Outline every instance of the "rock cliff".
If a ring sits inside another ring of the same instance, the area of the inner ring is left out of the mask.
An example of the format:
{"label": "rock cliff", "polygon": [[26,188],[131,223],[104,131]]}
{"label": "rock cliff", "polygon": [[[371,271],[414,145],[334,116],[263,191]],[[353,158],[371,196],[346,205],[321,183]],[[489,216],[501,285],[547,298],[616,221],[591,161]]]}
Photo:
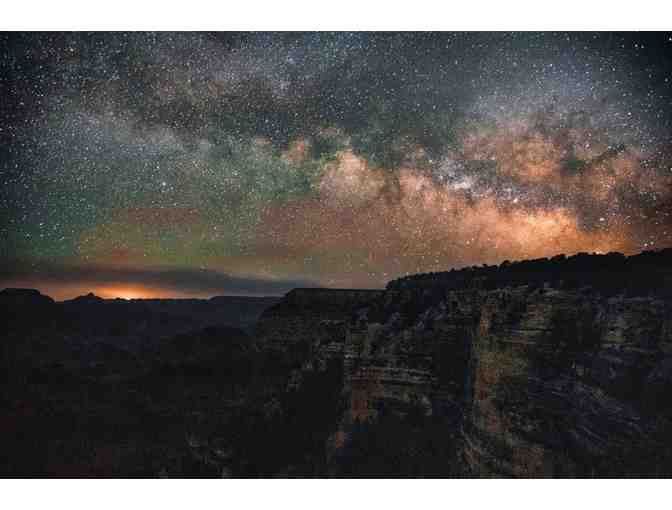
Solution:
{"label": "rock cliff", "polygon": [[627,257],[619,254],[565,256],[408,277],[391,282],[385,290],[294,289],[281,299],[217,298],[210,300],[100,300],[92,296],[58,304],[36,291],[13,289],[0,292],[3,331],[0,398],[6,431],[0,472],[10,475],[164,476],[533,477],[672,476],[672,250]]}
{"label": "rock cliff", "polygon": [[354,311],[378,296],[382,295],[383,291],[354,289],[328,289],[299,288],[291,291],[277,304],[265,310],[261,316],[256,330],[257,336],[262,339],[266,348],[280,352],[292,362],[302,363],[323,355],[342,357],[347,323]]}
{"label": "rock cliff", "polygon": [[[470,269],[463,273],[428,275],[390,284],[385,292],[350,295],[347,306],[337,307],[339,292],[322,290],[317,300],[299,291],[266,313],[258,331],[270,341],[302,342],[303,370],[315,370],[315,359],[342,356],[344,411],[327,444],[328,456],[337,464],[362,438],[362,426],[390,430],[385,424],[416,420],[402,435],[397,425],[395,441],[415,444],[418,437],[451,438],[450,446],[439,460],[426,451],[404,452],[419,461],[416,474],[492,477],[672,476],[672,403],[672,301],[667,284],[672,273],[672,253],[668,251],[627,258],[617,254],[549,259],[518,264]],[[384,450],[366,455],[389,455]]]}

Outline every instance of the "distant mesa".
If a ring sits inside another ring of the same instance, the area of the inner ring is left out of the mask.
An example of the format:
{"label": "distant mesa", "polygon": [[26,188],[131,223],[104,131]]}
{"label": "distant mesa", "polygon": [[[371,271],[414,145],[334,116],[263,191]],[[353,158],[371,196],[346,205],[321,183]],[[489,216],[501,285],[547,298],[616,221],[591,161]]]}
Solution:
{"label": "distant mesa", "polygon": [[0,293],[0,331],[4,334],[10,331],[20,329],[24,330],[46,326],[52,320],[57,309],[55,301],[51,297],[41,294],[37,289],[13,288],[5,288]]}
{"label": "distant mesa", "polygon": [[4,305],[49,305],[54,303],[54,301],[51,297],[41,294],[39,290],[35,289],[21,288],[4,288],[0,293],[0,303]]}

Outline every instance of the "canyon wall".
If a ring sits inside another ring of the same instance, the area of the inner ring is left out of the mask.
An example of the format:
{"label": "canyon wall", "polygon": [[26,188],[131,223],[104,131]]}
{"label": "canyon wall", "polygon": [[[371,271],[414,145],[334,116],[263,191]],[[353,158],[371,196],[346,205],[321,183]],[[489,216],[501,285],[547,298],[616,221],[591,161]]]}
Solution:
{"label": "canyon wall", "polygon": [[[303,342],[304,368],[316,369],[311,360],[341,357],[343,362],[343,393],[344,409],[326,448],[331,458],[346,449],[360,423],[376,424],[390,416],[424,415],[427,423],[440,424],[442,433],[455,437],[455,452],[444,460],[452,465],[447,471],[464,476],[487,477],[672,476],[672,399],[672,300],[665,289],[670,274],[657,266],[656,275],[662,284],[645,293],[640,286],[618,290],[618,275],[566,285],[567,275],[526,285],[500,279],[495,286],[480,278],[458,285],[428,285],[429,277],[419,285],[390,285],[387,291],[361,294],[322,290],[317,300],[299,291],[265,313],[258,330],[272,342]],[[347,306],[336,305],[347,294]],[[637,274],[626,277],[636,282]]]}

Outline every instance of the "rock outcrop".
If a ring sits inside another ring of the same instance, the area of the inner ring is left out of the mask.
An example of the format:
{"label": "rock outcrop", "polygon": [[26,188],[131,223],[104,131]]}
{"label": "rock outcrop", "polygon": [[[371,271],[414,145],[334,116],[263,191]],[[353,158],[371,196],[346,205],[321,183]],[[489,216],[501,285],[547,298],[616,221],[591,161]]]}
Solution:
{"label": "rock outcrop", "polygon": [[344,289],[327,289],[299,288],[291,291],[277,304],[265,310],[261,316],[255,332],[267,349],[280,352],[292,362],[301,363],[322,355],[342,357],[347,323],[354,311],[381,295],[383,291],[376,290]]}

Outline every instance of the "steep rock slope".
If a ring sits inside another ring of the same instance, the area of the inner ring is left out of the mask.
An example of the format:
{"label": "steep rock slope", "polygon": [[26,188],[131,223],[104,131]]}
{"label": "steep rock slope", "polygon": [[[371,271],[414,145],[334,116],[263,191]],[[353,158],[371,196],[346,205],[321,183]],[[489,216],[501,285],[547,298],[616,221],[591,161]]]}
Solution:
{"label": "steep rock slope", "polygon": [[[350,315],[335,332],[324,327],[316,300],[294,317],[288,310],[286,338],[302,338],[305,370],[330,346],[331,357],[342,354],[344,411],[326,450],[336,463],[366,436],[370,442],[377,431],[391,430],[385,423],[416,423],[404,429],[397,426],[394,441],[417,443],[416,438],[452,438],[449,448],[442,453],[442,467],[431,454],[435,444],[420,446],[400,463],[418,462],[414,475],[435,475],[545,477],[578,476],[672,476],[671,422],[672,418],[672,300],[668,288],[672,271],[670,251],[627,258],[617,254],[547,259],[497,267],[473,268],[453,274],[426,275],[391,283],[386,292],[374,294],[344,310]],[[362,435],[362,426],[374,427],[374,434]],[[366,455],[387,455],[384,448]],[[301,310],[301,302],[291,306]]]}

